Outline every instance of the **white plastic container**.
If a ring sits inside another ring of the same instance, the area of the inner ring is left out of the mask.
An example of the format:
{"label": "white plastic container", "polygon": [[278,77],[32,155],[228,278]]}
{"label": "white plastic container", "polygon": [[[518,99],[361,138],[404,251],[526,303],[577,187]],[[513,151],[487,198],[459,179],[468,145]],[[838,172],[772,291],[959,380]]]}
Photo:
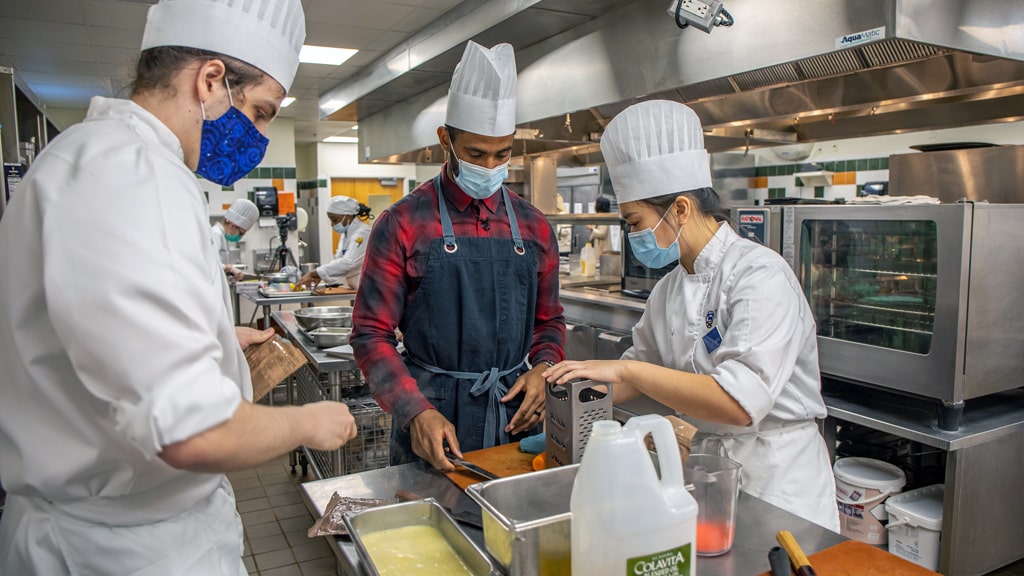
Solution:
{"label": "white plastic container", "polygon": [[587,242],[581,252],[580,259],[580,272],[581,276],[594,276],[596,273],[598,258],[596,251],[593,247],[591,242]]}
{"label": "white plastic container", "polygon": [[[623,428],[615,420],[595,422],[575,480],[570,502],[571,521],[571,560],[573,576],[611,575],[696,574],[696,530],[698,505],[685,488],[676,440],[670,423],[658,414],[633,417]],[[661,480],[642,440],[649,432],[652,436],[660,458]]]}
{"label": "white plastic container", "polygon": [[841,535],[870,544],[886,544],[888,535],[884,523],[889,519],[884,505],[886,498],[899,493],[906,484],[906,477],[904,472],[896,466],[882,461],[868,458],[852,457],[837,460],[833,468],[836,481],[836,495],[840,518]]}
{"label": "white plastic container", "polygon": [[938,569],[942,522],[944,485],[938,484],[909,491],[889,498],[885,504],[889,516],[888,531],[888,549],[890,553],[899,556],[933,571]]}

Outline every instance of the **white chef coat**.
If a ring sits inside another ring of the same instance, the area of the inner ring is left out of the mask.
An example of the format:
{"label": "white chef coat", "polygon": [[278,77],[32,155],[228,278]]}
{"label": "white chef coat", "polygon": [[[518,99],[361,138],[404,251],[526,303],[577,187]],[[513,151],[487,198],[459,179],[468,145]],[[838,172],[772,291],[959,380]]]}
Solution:
{"label": "white chef coat", "polygon": [[[837,532],[839,528],[834,481],[827,449],[813,420],[827,415],[821,394],[815,323],[796,277],[785,261],[772,250],[739,237],[728,224],[723,224],[695,260],[693,275],[680,266],[657,283],[648,299],[643,316],[633,330],[634,345],[621,356],[711,377],[749,413],[753,425],[745,427],[724,425],[687,417],[704,438],[713,435],[705,446],[742,463],[742,490]],[[714,346],[715,329],[721,337],[721,344]]]}
{"label": "white chef coat", "polygon": [[361,274],[362,266],[371,229],[370,225],[356,217],[351,223],[339,242],[337,251],[332,261],[317,268],[317,273],[321,280],[329,284],[338,284],[343,282],[353,289],[358,289]]}
{"label": "white chef coat", "polygon": [[[176,470],[157,457],[161,449],[229,420],[241,401],[251,399],[251,376],[234,332],[228,286],[211,239],[206,201],[173,133],[154,116],[130,100],[93,98],[86,119],[51,142],[36,160],[0,224],[0,246],[17,247],[0,253],[0,364],[4,370],[0,419],[0,478],[8,493],[8,510],[0,521],[0,574],[50,573],[46,566],[66,566],[59,572],[128,574],[148,568],[159,574],[222,573],[219,567],[199,570],[194,562],[204,551],[229,550],[228,564],[241,566],[240,530],[207,537],[203,526],[239,525],[224,509],[225,476]],[[170,537],[167,530],[129,530],[128,526],[175,526],[172,543],[146,540]],[[110,527],[127,530],[126,538],[110,538]],[[177,546],[194,548],[191,553],[169,552]]]}
{"label": "white chef coat", "polygon": [[211,228],[210,234],[216,251],[218,255],[219,259],[222,264],[230,264],[229,249],[229,243],[225,235],[225,230],[221,221],[217,221]]}

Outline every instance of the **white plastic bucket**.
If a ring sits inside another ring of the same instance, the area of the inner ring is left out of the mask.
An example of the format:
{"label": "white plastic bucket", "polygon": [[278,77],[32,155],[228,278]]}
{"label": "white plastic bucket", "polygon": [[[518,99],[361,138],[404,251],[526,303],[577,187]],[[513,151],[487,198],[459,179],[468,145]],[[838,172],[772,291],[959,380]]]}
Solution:
{"label": "white plastic bucket", "polygon": [[836,496],[840,517],[841,534],[849,538],[872,544],[886,544],[888,535],[884,524],[888,518],[884,504],[887,497],[900,493],[906,482],[905,472],[894,465],[878,460],[867,458],[851,457],[837,460],[833,468],[836,481]]}
{"label": "white plastic bucket", "polygon": [[885,504],[889,516],[888,531],[888,551],[933,571],[938,569],[944,492],[944,486],[940,484],[916,489],[889,498]]}

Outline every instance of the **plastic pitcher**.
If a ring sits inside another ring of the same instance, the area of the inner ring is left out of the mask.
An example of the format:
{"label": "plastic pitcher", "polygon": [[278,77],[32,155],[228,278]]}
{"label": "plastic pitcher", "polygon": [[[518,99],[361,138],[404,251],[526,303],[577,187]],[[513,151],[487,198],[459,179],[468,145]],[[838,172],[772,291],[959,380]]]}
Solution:
{"label": "plastic pitcher", "polygon": [[727,553],[732,547],[735,529],[736,507],[740,483],[741,464],[725,457],[707,454],[691,454],[684,466],[684,473],[686,481],[693,486],[692,494],[698,505],[697,532],[697,554],[701,556],[716,556]]}

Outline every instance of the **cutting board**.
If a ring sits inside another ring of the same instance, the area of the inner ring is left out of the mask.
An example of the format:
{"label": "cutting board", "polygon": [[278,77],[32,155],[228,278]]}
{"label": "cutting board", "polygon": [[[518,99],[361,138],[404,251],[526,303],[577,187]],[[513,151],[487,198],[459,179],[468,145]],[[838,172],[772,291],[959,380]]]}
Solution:
{"label": "cutting board", "polygon": [[[532,465],[533,454],[524,453],[519,450],[518,441],[509,444],[463,453],[464,459],[485,469],[500,477],[509,477],[534,471]],[[487,480],[458,466],[455,471],[444,474],[464,491],[470,485]]]}
{"label": "cutting board", "polygon": [[[876,547],[857,541],[846,541],[809,556],[808,560],[818,576],[940,576],[940,575]],[[760,576],[771,576],[767,571]],[[767,565],[767,550],[764,561]]]}
{"label": "cutting board", "polygon": [[317,288],[312,294],[319,296],[328,295],[342,295],[355,294],[357,290],[344,286],[329,286]]}

